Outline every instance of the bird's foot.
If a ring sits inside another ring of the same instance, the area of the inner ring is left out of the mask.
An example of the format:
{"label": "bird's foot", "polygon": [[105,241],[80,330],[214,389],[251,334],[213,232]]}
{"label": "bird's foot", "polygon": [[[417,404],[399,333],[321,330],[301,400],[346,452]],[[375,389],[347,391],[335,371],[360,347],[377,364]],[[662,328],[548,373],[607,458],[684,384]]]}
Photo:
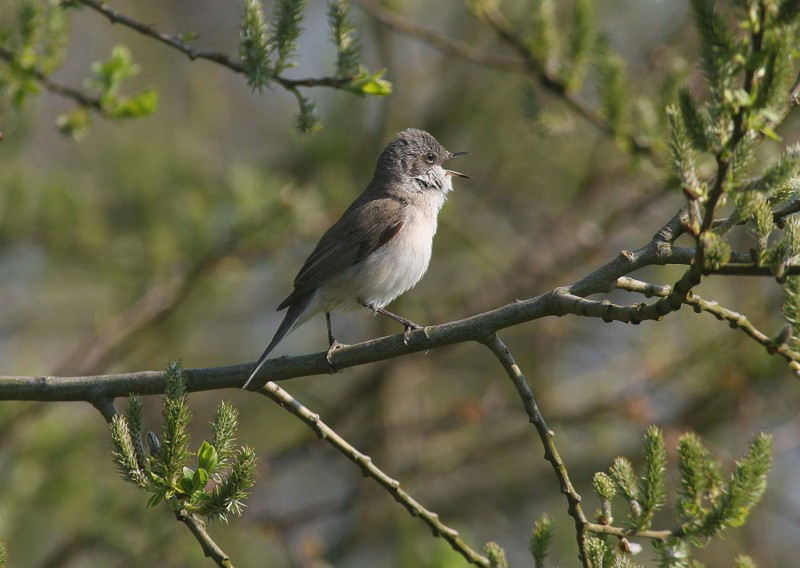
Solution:
{"label": "bird's foot", "polygon": [[422,326],[414,323],[409,320],[404,324],[403,341],[404,345],[408,346],[409,344],[410,333],[415,330],[422,329]]}
{"label": "bird's foot", "polygon": [[343,347],[346,347],[346,344],[343,344],[335,340],[330,343],[330,346],[326,354],[326,359],[330,368],[330,374],[337,374],[340,370],[336,367],[332,361],[332,356],[333,352]]}

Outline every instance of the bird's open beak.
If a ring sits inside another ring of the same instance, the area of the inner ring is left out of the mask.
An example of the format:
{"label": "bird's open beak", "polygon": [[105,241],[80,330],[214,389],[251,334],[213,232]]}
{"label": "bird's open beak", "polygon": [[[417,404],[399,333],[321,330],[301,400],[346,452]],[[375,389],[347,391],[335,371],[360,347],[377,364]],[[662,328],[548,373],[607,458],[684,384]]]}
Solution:
{"label": "bird's open beak", "polygon": [[[445,170],[446,174],[452,176],[456,176],[469,179],[472,177],[468,175],[454,170]],[[450,159],[461,156],[470,154],[470,152],[456,152],[451,154]]]}

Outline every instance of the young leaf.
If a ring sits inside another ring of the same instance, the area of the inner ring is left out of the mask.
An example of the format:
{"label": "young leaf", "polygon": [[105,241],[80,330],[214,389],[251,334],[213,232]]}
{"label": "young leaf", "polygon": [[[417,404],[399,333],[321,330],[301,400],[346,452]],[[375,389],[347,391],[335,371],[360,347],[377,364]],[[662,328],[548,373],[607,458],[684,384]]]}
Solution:
{"label": "young leaf", "polygon": [[210,444],[206,441],[204,441],[199,449],[197,453],[197,463],[198,469],[202,469],[208,472],[215,473],[218,462],[217,450]]}

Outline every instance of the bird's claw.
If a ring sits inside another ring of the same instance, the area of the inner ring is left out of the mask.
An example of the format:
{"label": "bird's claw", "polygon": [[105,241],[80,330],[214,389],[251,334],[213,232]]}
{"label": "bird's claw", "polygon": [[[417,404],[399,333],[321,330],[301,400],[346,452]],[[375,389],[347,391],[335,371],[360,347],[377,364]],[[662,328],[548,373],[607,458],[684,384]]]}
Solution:
{"label": "bird's claw", "polygon": [[333,364],[332,360],[332,356],[333,352],[341,348],[346,346],[346,345],[334,340],[331,344],[326,354],[326,359],[330,368],[330,373],[333,374],[338,373],[339,369]]}
{"label": "bird's claw", "polygon": [[409,345],[410,333],[415,330],[422,329],[422,326],[412,323],[414,322],[410,322],[404,326],[403,339],[403,343],[407,346]]}

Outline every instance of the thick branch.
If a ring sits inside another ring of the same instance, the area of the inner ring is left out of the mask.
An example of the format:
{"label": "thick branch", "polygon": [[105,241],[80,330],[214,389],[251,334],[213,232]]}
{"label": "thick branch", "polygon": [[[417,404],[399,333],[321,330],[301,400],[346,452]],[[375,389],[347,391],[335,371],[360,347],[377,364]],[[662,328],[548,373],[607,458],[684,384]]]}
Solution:
{"label": "thick branch", "polygon": [[[334,368],[343,369],[468,341],[480,341],[502,329],[549,316],[580,315],[630,323],[659,319],[685,302],[687,297],[674,291],[654,304],[623,306],[604,301],[585,299],[587,295],[610,292],[616,285],[617,279],[645,266],[690,262],[694,249],[673,248],[672,243],[682,232],[683,209],[654,235],[650,243],[635,252],[623,251],[618,257],[567,287],[559,288],[527,300],[519,300],[484,313],[448,323],[430,326],[411,332],[406,343],[402,334],[370,340],[341,348],[332,353]],[[64,377],[30,376],[0,376],[0,400],[79,401],[94,401],[127,396],[133,392],[142,395],[163,394],[163,371],[143,371],[111,375]],[[263,368],[262,380],[279,381],[299,377],[330,373],[330,364],[325,353],[270,359]],[[228,366],[185,370],[189,392],[241,387],[252,370],[252,363]],[[761,269],[751,266],[744,266],[748,273],[758,273]],[[794,266],[788,273],[797,273],[800,269]]]}
{"label": "thick branch", "polygon": [[372,478],[388,492],[414,517],[418,517],[429,526],[435,536],[443,538],[454,550],[462,555],[470,563],[478,566],[489,567],[488,559],[473,550],[462,540],[458,532],[441,522],[437,514],[427,509],[414,499],[400,486],[400,482],[390,477],[375,465],[370,457],[360,452],[321,420],[319,416],[304,406],[276,383],[270,381],[258,392],[268,397],[310,427],[319,438],[327,442],[360,468],[364,476]]}

